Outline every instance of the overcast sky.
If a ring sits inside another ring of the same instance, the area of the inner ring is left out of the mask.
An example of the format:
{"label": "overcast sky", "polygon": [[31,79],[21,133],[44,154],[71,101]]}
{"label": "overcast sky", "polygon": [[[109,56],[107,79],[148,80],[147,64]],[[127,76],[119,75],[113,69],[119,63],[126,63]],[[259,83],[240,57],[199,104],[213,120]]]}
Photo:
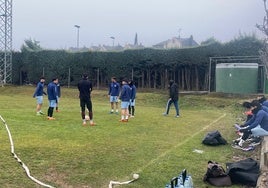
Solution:
{"label": "overcast sky", "polygon": [[255,26],[257,23],[261,24],[264,16],[263,0],[13,0],[13,48],[18,50],[24,42],[24,40],[30,38],[40,42],[41,47],[51,49],[67,49],[70,47],[76,47],[77,33],[77,29],[73,25],[81,25],[79,47],[103,44],[108,45],[112,45],[113,41],[110,37],[115,37],[114,43],[124,45],[127,43],[133,44],[136,32],[138,35],[138,41],[147,47],[179,35],[184,38],[193,35],[194,39],[199,43],[211,37],[213,37],[222,42],[228,42],[241,34],[250,34],[255,33],[258,37],[263,37]]}

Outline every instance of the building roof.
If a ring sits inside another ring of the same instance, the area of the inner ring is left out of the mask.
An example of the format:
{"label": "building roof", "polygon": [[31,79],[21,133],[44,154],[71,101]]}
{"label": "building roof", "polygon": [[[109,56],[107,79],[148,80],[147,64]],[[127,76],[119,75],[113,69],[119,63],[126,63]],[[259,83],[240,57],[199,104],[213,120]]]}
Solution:
{"label": "building roof", "polygon": [[192,35],[188,38],[174,37],[171,39],[169,39],[165,41],[163,41],[157,44],[153,45],[153,48],[163,49],[180,48],[186,48],[198,46],[199,44],[194,40]]}

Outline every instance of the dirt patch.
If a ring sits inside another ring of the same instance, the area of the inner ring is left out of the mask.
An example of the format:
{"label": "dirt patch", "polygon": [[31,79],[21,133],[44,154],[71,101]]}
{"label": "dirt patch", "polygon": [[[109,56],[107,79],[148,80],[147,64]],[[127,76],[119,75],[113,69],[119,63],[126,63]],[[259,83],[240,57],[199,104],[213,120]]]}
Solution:
{"label": "dirt patch", "polygon": [[46,181],[49,182],[53,183],[52,187],[54,184],[56,187],[67,188],[91,188],[90,186],[86,185],[69,185],[66,181],[66,179],[67,175],[63,173],[59,173],[54,169],[49,169],[47,174],[45,176]]}

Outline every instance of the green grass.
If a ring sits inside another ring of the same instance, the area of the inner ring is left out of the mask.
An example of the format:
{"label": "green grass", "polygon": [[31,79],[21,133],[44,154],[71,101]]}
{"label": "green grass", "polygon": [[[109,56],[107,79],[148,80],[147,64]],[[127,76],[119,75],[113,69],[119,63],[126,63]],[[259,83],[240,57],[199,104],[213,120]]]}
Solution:
{"label": "green grass", "polygon": [[[61,113],[55,113],[56,121],[48,121],[45,117],[35,116],[36,101],[32,97],[35,87],[2,87],[0,91],[0,115],[7,121],[15,144],[15,152],[29,168],[33,176],[45,183],[58,187],[72,187],[107,188],[110,180],[122,181],[131,179],[133,173],[140,173],[140,179],[134,183],[120,187],[147,188],[164,187],[167,182],[185,168],[192,174],[195,187],[200,188],[209,187],[201,181],[206,171],[207,160],[214,160],[222,164],[232,161],[232,156],[250,156],[252,152],[242,152],[232,149],[229,145],[214,147],[203,146],[201,142],[206,133],[213,130],[219,130],[229,142],[236,137],[232,126],[239,116],[241,110],[237,104],[241,99],[229,98],[223,98],[205,95],[201,96],[185,95],[180,98],[181,118],[174,118],[175,113],[173,107],[169,117],[162,117],[167,97],[165,94],[156,92],[138,93],[135,118],[131,119],[127,124],[118,122],[120,116],[109,114],[109,103],[106,91],[93,91],[92,98],[93,103],[94,119],[98,126],[93,127],[83,127],[81,121],[78,94],[76,89],[63,88],[60,104]],[[10,154],[10,146],[7,134],[4,126],[0,126],[0,142],[1,146],[0,153],[0,187],[40,187],[27,178],[23,170]],[[193,153],[194,149],[204,150],[203,154]],[[44,100],[43,112],[47,111],[47,101]]]}

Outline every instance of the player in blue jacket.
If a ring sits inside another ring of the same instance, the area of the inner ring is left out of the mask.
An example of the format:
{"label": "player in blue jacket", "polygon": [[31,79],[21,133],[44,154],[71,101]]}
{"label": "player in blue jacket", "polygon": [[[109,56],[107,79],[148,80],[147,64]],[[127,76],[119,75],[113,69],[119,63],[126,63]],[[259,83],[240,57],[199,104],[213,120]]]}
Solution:
{"label": "player in blue jacket", "polygon": [[48,120],[54,120],[55,118],[53,116],[53,111],[56,106],[57,102],[58,95],[57,90],[58,79],[57,78],[53,78],[52,80],[53,81],[49,83],[47,87],[47,91],[49,103],[48,114]]}
{"label": "player in blue jacket", "polygon": [[111,110],[110,112],[111,114],[114,113],[114,106],[115,108],[115,113],[118,114],[118,101],[119,97],[120,87],[119,83],[116,81],[116,77],[112,77],[111,80],[111,84],[110,82],[108,96],[110,100],[111,106]]}
{"label": "player in blue jacket", "polygon": [[43,102],[43,97],[44,93],[45,95],[47,94],[43,91],[44,87],[45,79],[44,77],[41,77],[39,83],[38,83],[35,91],[33,95],[34,99],[35,97],[37,101],[36,114],[37,115],[44,115],[44,114],[41,110]]}
{"label": "player in blue jacket", "polygon": [[130,99],[131,93],[131,92],[130,88],[126,79],[125,78],[122,82],[122,87],[120,97],[119,97],[121,101],[121,118],[120,122],[128,122],[128,114],[129,116],[128,109],[129,104],[131,97]]}

